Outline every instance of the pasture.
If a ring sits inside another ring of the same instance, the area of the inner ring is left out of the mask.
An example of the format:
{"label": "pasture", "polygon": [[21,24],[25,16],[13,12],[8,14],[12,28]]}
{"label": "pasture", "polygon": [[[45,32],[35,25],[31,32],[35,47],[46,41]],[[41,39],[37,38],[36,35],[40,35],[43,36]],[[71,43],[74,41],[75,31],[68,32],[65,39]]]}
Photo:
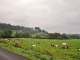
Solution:
{"label": "pasture", "polygon": [[[72,40],[73,39],[69,40],[62,40],[48,39],[40,39],[26,38],[11,38],[13,39],[9,39],[9,41],[5,39],[1,39],[0,42],[7,44],[10,46],[12,46],[23,49],[27,51],[28,49],[28,51],[32,51],[45,55],[52,57],[53,59],[47,59],[49,60],[80,60],[80,51],[77,50],[80,48],[80,40],[76,39]],[[64,49],[62,48],[62,44],[60,43],[66,43],[69,48],[68,49]],[[51,44],[57,45],[57,47],[51,46]],[[39,55],[35,58],[39,58],[42,56]],[[19,41],[18,40],[22,42],[18,43],[15,41]],[[47,60],[46,58],[48,57],[45,57],[45,59],[40,59],[43,60]]]}

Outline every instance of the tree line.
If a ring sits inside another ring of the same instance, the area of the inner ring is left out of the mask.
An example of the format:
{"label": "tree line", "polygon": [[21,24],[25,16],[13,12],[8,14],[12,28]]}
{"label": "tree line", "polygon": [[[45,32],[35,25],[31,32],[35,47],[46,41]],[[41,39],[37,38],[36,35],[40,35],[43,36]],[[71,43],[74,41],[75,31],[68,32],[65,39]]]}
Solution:
{"label": "tree line", "polygon": [[0,23],[0,38],[33,38],[35,37],[31,37],[33,36],[31,35],[39,32],[43,32],[43,34],[36,34],[35,38],[43,38],[54,39],[80,39],[80,34],[68,34],[62,33],[64,34],[56,33],[49,33],[44,30],[42,30],[38,27],[32,28],[20,26],[18,25],[19,26],[15,26],[8,24],[4,23]]}
{"label": "tree line", "polygon": [[38,27],[32,28],[22,26],[16,25],[15,26],[10,24],[4,23],[0,23],[0,37],[5,38],[15,37],[16,38],[20,38],[25,37],[23,38],[31,37],[31,34],[34,34],[40,32],[47,33],[49,33],[44,30],[42,30]]}
{"label": "tree line", "polygon": [[[18,32],[15,32],[15,35],[12,30],[5,29],[1,29],[0,27],[0,38],[20,38],[24,37],[25,38],[29,38],[30,37],[30,33],[28,31],[24,30],[20,32],[16,31]],[[13,34],[14,34],[14,35],[13,36]]]}
{"label": "tree line", "polygon": [[68,34],[62,33],[64,34],[56,33],[48,33],[48,38],[51,39],[80,39],[80,34]]}
{"label": "tree line", "polygon": [[[0,27],[0,38],[13,38],[11,37],[16,38],[31,38],[32,37],[33,38],[30,33],[30,32],[26,30],[16,31],[5,29],[1,29]],[[55,39],[80,39],[80,34],[68,34],[62,33],[64,34],[56,33],[48,33],[45,37],[41,37],[45,35],[36,35],[35,39],[36,38],[42,38]],[[14,33],[15,31],[15,35]],[[13,34],[14,34],[14,35],[13,36]]]}
{"label": "tree line", "polygon": [[17,25],[13,25],[5,23],[0,23],[0,28],[4,29],[13,30],[26,30],[30,32],[31,34],[34,33],[41,32],[41,31],[45,33],[49,33],[47,31],[43,30],[42,30],[38,27],[33,28],[21,26]]}
{"label": "tree line", "polygon": [[1,29],[0,27],[0,38],[8,38],[9,37],[10,39],[12,32],[12,31],[5,29]]}

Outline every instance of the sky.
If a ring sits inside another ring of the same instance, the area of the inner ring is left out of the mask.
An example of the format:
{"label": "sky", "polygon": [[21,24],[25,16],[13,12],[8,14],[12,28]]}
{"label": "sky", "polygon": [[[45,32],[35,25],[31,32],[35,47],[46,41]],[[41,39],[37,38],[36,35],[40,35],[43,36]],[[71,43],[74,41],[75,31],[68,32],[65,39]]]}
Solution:
{"label": "sky", "polygon": [[45,30],[51,33],[57,32],[62,33],[73,33],[77,34],[75,33],[80,33],[80,0],[0,0],[0,22],[4,23],[8,23],[12,25],[18,25],[28,27],[34,28],[35,27],[40,27],[40,28]]}

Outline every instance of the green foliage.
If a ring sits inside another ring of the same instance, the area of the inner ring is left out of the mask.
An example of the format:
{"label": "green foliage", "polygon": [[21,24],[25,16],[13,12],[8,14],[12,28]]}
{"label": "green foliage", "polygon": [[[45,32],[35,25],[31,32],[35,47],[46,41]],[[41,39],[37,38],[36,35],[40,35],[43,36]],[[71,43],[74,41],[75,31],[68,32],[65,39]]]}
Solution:
{"label": "green foliage", "polygon": [[68,37],[64,32],[62,35],[62,39],[68,39]]}
{"label": "green foliage", "polygon": [[1,29],[0,27],[0,38],[10,38],[12,34],[12,31],[5,29]]}
{"label": "green foliage", "polygon": [[[4,31],[5,36],[4,34],[3,37],[7,38],[11,37],[22,38],[22,37],[26,38],[31,37],[31,35],[41,32],[48,34],[47,33],[45,30],[41,30],[39,27],[31,28],[17,25],[15,26],[10,24],[4,23],[0,23],[0,27],[5,30]],[[1,30],[0,32],[2,33]],[[1,34],[0,35],[3,36]],[[7,30],[7,31],[6,32],[6,30]],[[9,31],[8,32],[8,30],[9,30]],[[41,35],[41,37],[42,37],[42,36]],[[44,36],[43,35],[43,37],[44,37]]]}
{"label": "green foliage", "polygon": [[30,36],[30,34],[27,30],[23,30],[22,33],[22,37],[27,38],[31,37]]}
{"label": "green foliage", "polygon": [[0,23],[0,28],[3,28],[1,29],[0,30],[0,38],[8,38],[12,37],[19,38],[23,38],[21,37],[28,38],[30,37],[35,38],[44,38],[57,39],[80,39],[80,34],[68,34],[62,33],[64,34],[56,33],[49,33],[44,30],[42,30],[38,27],[32,28],[22,26],[16,25],[16,26],[9,24],[4,23]]}
{"label": "green foliage", "polygon": [[0,31],[0,37],[1,39],[4,34],[4,32],[1,28]]}
{"label": "green foliage", "polygon": [[[25,27],[21,26],[18,25],[14,26],[10,24],[4,23],[0,23],[0,27],[3,29],[15,30],[21,30],[25,29]],[[28,28],[26,28],[26,29],[27,29]]]}
{"label": "green foliage", "polygon": [[39,27],[35,27],[36,32],[37,31],[41,31],[41,30]]}
{"label": "green foliage", "polygon": [[67,34],[68,38],[71,39],[80,39],[80,34]]}
{"label": "green foliage", "polygon": [[12,31],[6,29],[5,31],[4,29],[4,33],[3,38],[10,38],[12,33]]}
{"label": "green foliage", "polygon": [[60,33],[48,33],[48,37],[52,39],[52,38],[57,39],[63,38],[62,37]]}
{"label": "green foliage", "polygon": [[64,34],[56,33],[48,33],[48,38],[53,39],[80,39],[80,34],[68,34],[62,33]]}
{"label": "green foliage", "polygon": [[21,38],[22,36],[22,32],[16,32],[15,37],[17,38]]}

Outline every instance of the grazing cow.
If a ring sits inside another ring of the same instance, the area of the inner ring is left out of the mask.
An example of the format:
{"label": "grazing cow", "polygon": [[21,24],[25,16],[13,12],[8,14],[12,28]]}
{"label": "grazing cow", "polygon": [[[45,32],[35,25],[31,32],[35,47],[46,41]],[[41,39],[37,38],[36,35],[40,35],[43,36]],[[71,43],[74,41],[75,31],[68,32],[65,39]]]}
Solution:
{"label": "grazing cow", "polygon": [[13,42],[12,39],[11,42]]}
{"label": "grazing cow", "polygon": [[21,43],[23,41],[19,40],[18,39],[17,43]]}
{"label": "grazing cow", "polygon": [[34,47],[36,47],[36,44],[31,45]]}
{"label": "grazing cow", "polygon": [[70,47],[68,46],[62,46],[63,49],[68,49]]}
{"label": "grazing cow", "polygon": [[54,44],[51,44],[51,46],[54,46]]}
{"label": "grazing cow", "polygon": [[62,43],[61,42],[62,46],[66,46],[67,43]]}
{"label": "grazing cow", "polygon": [[59,45],[54,45],[54,47],[57,47]]}
{"label": "grazing cow", "polygon": [[51,44],[51,46],[56,47],[59,45]]}

